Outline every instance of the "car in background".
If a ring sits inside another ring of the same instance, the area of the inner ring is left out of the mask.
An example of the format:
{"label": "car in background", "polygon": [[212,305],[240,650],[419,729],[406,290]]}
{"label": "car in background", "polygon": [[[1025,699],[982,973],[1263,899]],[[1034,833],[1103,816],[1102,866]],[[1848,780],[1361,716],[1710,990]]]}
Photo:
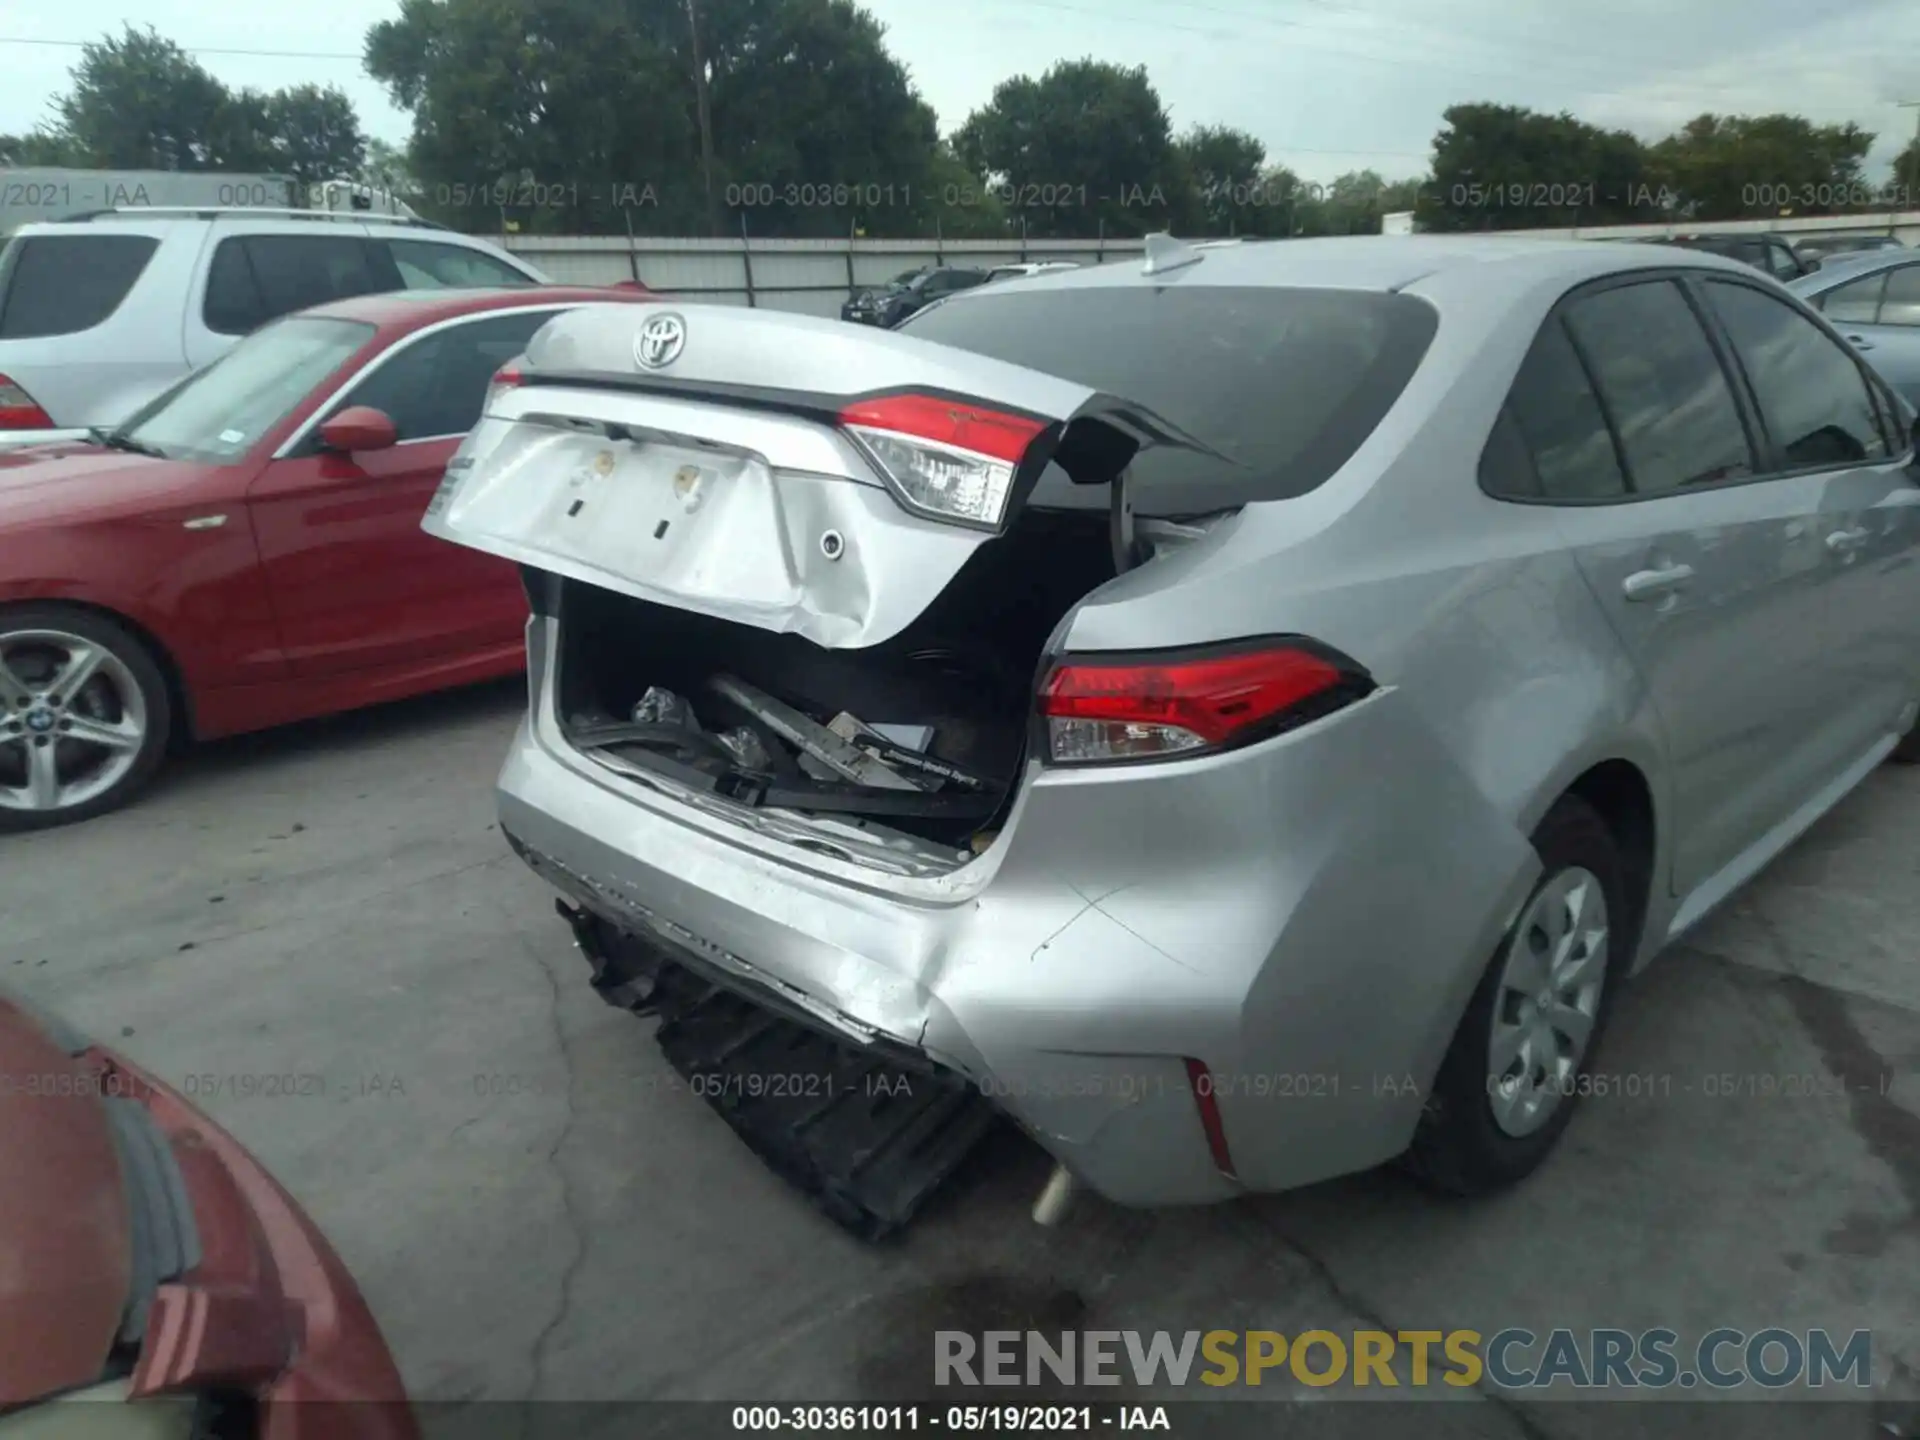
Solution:
{"label": "car in background", "polygon": [[936,301],[982,284],[988,279],[988,271],[971,267],[939,266],[912,271],[897,277],[883,286],[857,293],[842,306],[841,319],[891,329],[908,317]]}
{"label": "car in background", "polygon": [[7,1161],[0,1171],[0,1418],[0,1440],[126,1437],[161,1440],[415,1440],[420,1431],[384,1337],[347,1268],[304,1212],[243,1147],[181,1094],[126,1058],[0,989],[0,1132],[7,1136]]}
{"label": "car in background", "polygon": [[152,776],[171,746],[512,673],[522,665],[525,599],[512,567],[424,537],[419,521],[492,385],[513,382],[509,363],[553,316],[582,305],[647,303],[644,293],[550,287],[374,295],[343,300],[272,321],[114,427],[87,440],[0,452],[0,831],[73,821],[123,804]]}
{"label": "car in background", "polygon": [[1795,242],[1794,248],[1802,257],[1824,262],[1834,258],[1906,248],[1901,241],[1890,235],[1811,237]]}
{"label": "car in background", "polygon": [[1702,233],[1653,238],[1652,242],[1714,254],[1746,264],[1785,282],[1813,272],[1821,263],[1816,259],[1804,258],[1781,236],[1770,234],[1706,234]]}
{"label": "car in background", "polygon": [[[1484,236],[1322,238],[1210,248],[1149,236],[1145,261],[974,289],[867,340],[813,317],[708,305],[680,310],[682,348],[655,372],[634,374],[637,316],[604,310],[567,315],[539,334],[423,525],[525,571],[531,606],[529,708],[496,781],[502,834],[560,892],[602,998],[661,1018],[656,1041],[749,1144],[861,1234],[899,1224],[981,1134],[980,1106],[1006,1111],[1059,1162],[1041,1208],[1079,1182],[1122,1205],[1192,1204],[1314,1183],[1400,1157],[1435,1189],[1476,1194],[1514,1183],[1543,1163],[1590,1083],[1614,996],[1889,757],[1920,754],[1920,506],[1911,414],[1821,317],[1747,266],[1687,249]],[[756,1100],[805,1066],[818,1103]],[[854,1093],[879,1074],[885,1103]]]}
{"label": "car in background", "polygon": [[987,280],[993,282],[1081,268],[1077,262],[1059,261],[1055,262],[1026,262],[997,266],[988,271]]}
{"label": "car in background", "polygon": [[490,244],[414,219],[350,212],[130,207],[21,226],[0,252],[0,447],[82,436],[89,427],[115,425],[182,376],[227,352],[240,338],[281,315],[336,299],[385,291],[537,286],[547,282],[543,273]]}
{"label": "car in background", "polygon": [[1816,309],[1914,406],[1920,409],[1920,251],[1900,247],[1834,257],[1817,273],[1792,283],[1789,288]]}

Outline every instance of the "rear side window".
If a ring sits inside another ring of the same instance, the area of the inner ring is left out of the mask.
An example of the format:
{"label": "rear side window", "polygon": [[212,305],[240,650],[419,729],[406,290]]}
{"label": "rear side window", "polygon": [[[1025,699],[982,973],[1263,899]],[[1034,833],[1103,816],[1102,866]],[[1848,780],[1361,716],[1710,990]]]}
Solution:
{"label": "rear side window", "polygon": [[536,282],[504,261],[477,249],[437,242],[393,240],[386,243],[406,289],[529,287]]}
{"label": "rear side window", "polygon": [[1816,302],[1821,310],[1836,325],[1874,323],[1879,310],[1882,296],[1888,282],[1886,273],[1878,273],[1837,287],[1829,291]]}
{"label": "rear side window", "polygon": [[414,339],[384,361],[334,407],[369,406],[389,415],[402,442],[464,434],[479,422],[491,376],[504,365],[522,354],[535,332],[556,314],[546,309],[477,319]]}
{"label": "rear side window", "polygon": [[1889,271],[1878,322],[1885,325],[1920,327],[1920,265],[1908,265]]}
{"label": "rear side window", "polygon": [[123,302],[159,245],[155,237],[118,234],[73,234],[15,238],[0,256],[0,339],[23,339],[81,333],[105,322]]}
{"label": "rear side window", "polygon": [[290,312],[339,299],[402,288],[399,274],[386,250],[362,237],[347,235],[248,235],[221,239],[210,264],[202,317],[208,329],[221,334],[243,334]]}
{"label": "rear side window", "polygon": [[1705,286],[1755,395],[1764,422],[1786,470],[1866,462],[1887,458],[1887,448],[1871,392],[1859,367],[1840,345],[1786,302],[1745,285],[1709,280]]}
{"label": "rear side window", "polygon": [[1627,488],[1603,411],[1558,315],[1544,324],[1518,374],[1482,463],[1482,484],[1491,493],[1503,497],[1574,501],[1603,500],[1623,497]]}
{"label": "rear side window", "polygon": [[[1147,450],[1131,468],[1134,508],[1151,516],[1196,515],[1249,503],[1300,496],[1331,478],[1385,417],[1420,364],[1437,326],[1436,311],[1412,296],[1369,291],[1187,286],[1160,288],[1109,286],[1062,289],[992,286],[914,316],[904,333],[1041,371],[1137,402],[1213,448],[1222,458],[1169,449]],[[1075,487],[1058,468],[1049,468],[1029,503],[1060,508],[1091,508],[1107,504],[1103,486]]]}
{"label": "rear side window", "polygon": [[1567,323],[1592,375],[1601,401],[1621,442],[1632,490],[1644,494],[1754,475],[1755,463],[1727,377],[1701,323],[1676,284],[1663,280],[1613,287],[1575,300],[1566,310]]}

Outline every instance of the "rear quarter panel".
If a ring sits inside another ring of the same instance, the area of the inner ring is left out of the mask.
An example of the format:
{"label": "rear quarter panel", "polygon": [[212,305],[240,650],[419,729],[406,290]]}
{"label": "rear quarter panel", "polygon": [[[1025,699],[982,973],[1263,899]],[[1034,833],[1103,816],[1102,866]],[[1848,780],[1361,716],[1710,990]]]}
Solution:
{"label": "rear quarter panel", "polygon": [[[1367,704],[1392,713],[1367,719],[1384,741],[1346,764],[1356,817],[1385,803],[1398,822],[1351,826],[1348,839],[1366,851],[1317,868],[1325,893],[1302,892],[1291,915],[1277,917],[1268,972],[1249,992],[1243,1018],[1250,1045],[1262,1034],[1284,1035],[1300,969],[1347,978],[1355,999],[1381,981],[1356,951],[1419,936],[1420,991],[1432,1004],[1368,1006],[1372,1059],[1390,1074],[1397,1056],[1424,1090],[1490,955],[1539,868],[1528,838],[1548,808],[1583,771],[1604,760],[1627,759],[1650,781],[1658,829],[1664,812],[1662,737],[1644,687],[1565,546],[1562,514],[1553,508],[1496,502],[1478,488],[1478,460],[1499,408],[1542,318],[1573,282],[1558,274],[1484,294],[1468,266],[1423,285],[1442,317],[1428,356],[1392,413],[1336,477],[1303,498],[1252,506],[1209,537],[1099,590],[1067,623],[1062,646],[1075,651],[1172,647],[1258,635],[1303,634],[1338,648],[1366,666],[1386,692]],[[1382,1159],[1410,1134],[1418,1103],[1375,1113]],[[1386,906],[1396,913],[1388,932],[1357,937],[1352,922]],[[1664,882],[1657,877],[1644,935],[1665,933]],[[1451,846],[1478,852],[1470,866],[1444,853]],[[1286,1057],[1247,1055],[1247,1063],[1277,1064]],[[1387,888],[1369,899],[1365,875]],[[1361,724],[1357,714],[1321,723]]]}
{"label": "rear quarter panel", "polygon": [[116,424],[187,371],[182,332],[183,297],[190,285],[204,227],[188,223],[127,227],[129,233],[159,235],[159,246],[119,307],[100,325],[69,335],[0,340],[0,371],[20,383],[62,428]]}

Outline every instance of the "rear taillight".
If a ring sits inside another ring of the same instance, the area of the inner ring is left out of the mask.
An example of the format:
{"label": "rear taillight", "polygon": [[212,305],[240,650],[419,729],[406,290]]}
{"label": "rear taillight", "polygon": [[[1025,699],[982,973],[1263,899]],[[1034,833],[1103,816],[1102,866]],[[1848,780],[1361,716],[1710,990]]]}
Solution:
{"label": "rear taillight", "polygon": [[516,360],[503,366],[495,372],[490,381],[483,406],[483,413],[491,413],[497,401],[508,391],[521,385],[524,381],[524,372]]}
{"label": "rear taillight", "polygon": [[44,409],[19,385],[8,376],[0,373],[0,430],[33,430],[54,428],[54,422]]}
{"label": "rear taillight", "polygon": [[900,394],[855,402],[841,411],[838,419],[910,507],[939,518],[996,529],[1004,519],[1016,469],[1047,421],[924,394]]}
{"label": "rear taillight", "polygon": [[1050,757],[1058,763],[1096,763],[1190,756],[1250,743],[1324,715],[1368,693],[1373,682],[1358,665],[1308,641],[1247,642],[1179,656],[1070,657],[1057,662],[1042,682],[1036,705],[1047,724]]}

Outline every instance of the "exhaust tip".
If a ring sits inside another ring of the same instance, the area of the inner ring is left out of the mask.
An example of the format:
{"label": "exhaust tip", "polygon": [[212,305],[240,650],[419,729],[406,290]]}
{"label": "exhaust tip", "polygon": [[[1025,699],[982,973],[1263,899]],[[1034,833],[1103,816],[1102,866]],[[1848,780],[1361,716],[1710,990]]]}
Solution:
{"label": "exhaust tip", "polygon": [[1035,1223],[1047,1227],[1057,1226],[1063,1221],[1071,1206],[1076,1183],[1072,1175],[1065,1166],[1056,1162],[1051,1175],[1034,1203],[1032,1217]]}

